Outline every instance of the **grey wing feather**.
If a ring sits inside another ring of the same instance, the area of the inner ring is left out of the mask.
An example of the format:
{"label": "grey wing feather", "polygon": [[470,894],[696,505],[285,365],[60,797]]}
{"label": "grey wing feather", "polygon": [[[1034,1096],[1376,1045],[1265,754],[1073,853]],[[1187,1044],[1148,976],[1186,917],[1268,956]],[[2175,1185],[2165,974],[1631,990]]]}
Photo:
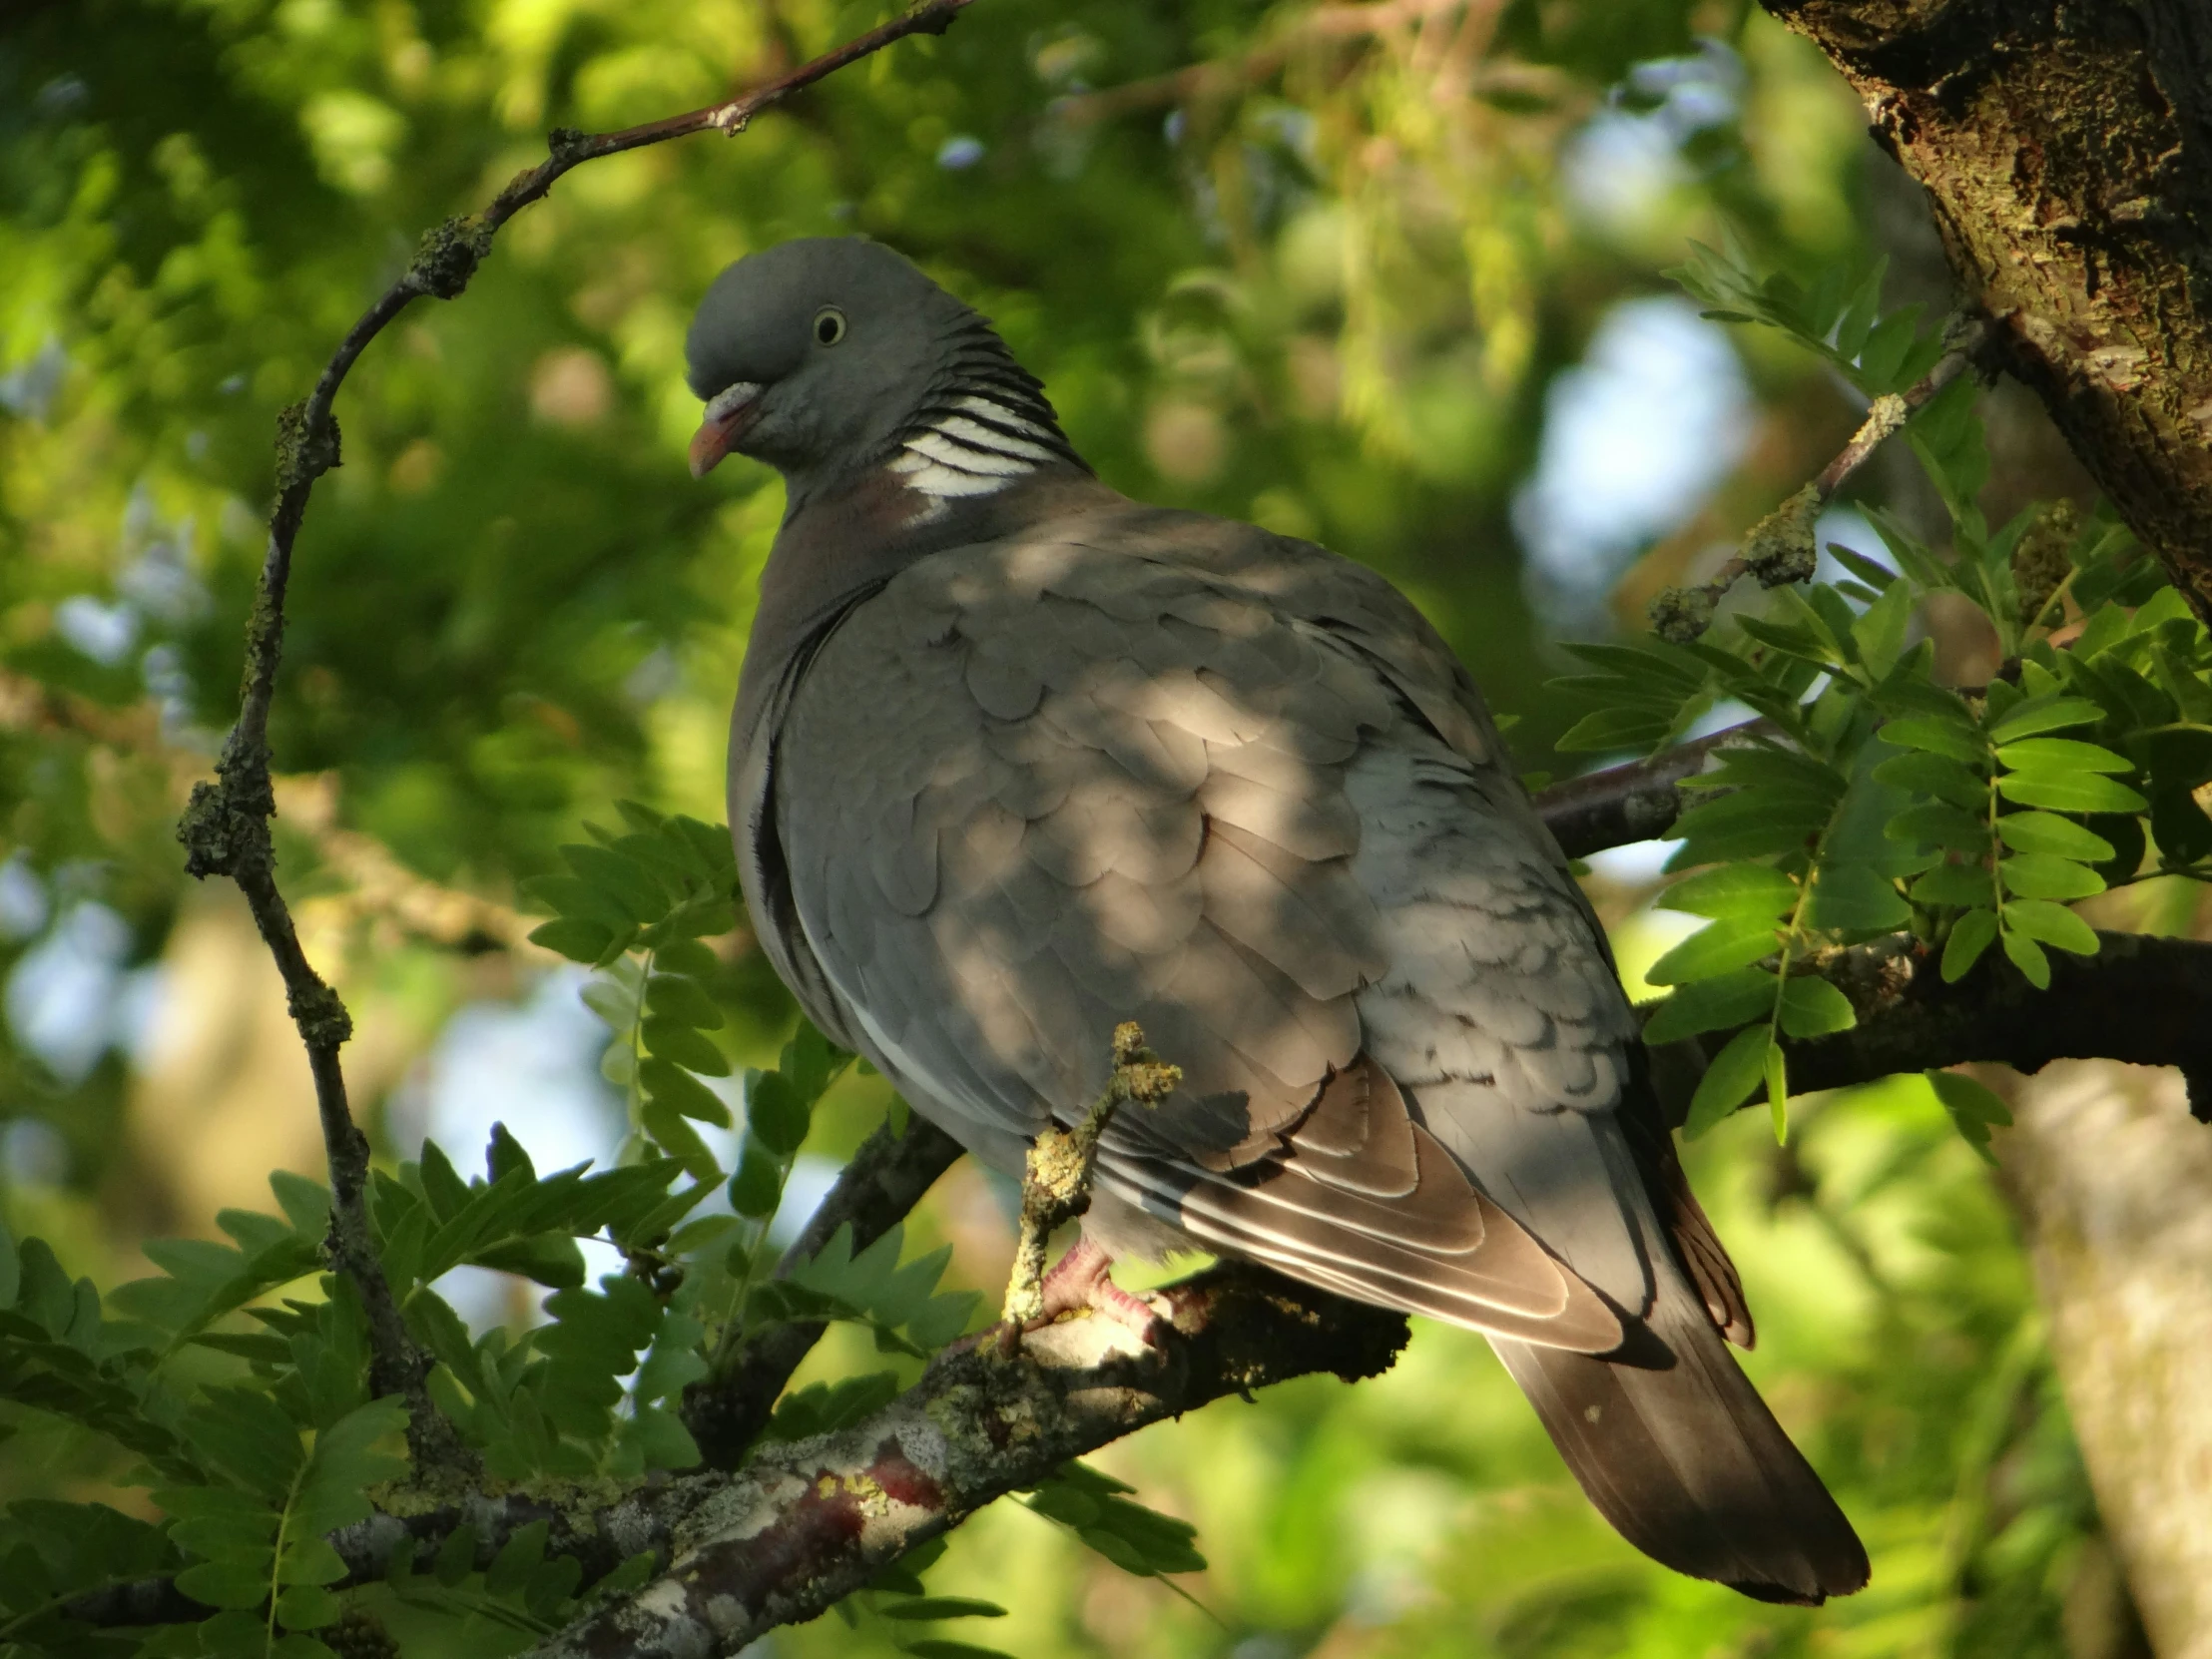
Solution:
{"label": "grey wing feather", "polygon": [[1020,1135],[1081,1113],[1103,1082],[1107,1030],[1130,1017],[1186,1072],[1186,1087],[1147,1122],[1110,1131],[1100,1179],[1108,1192],[1170,1218],[1185,1234],[1389,1305],[1595,1351],[1619,1343],[1619,1321],[1419,1127],[1387,1074],[1362,1060],[1361,993],[1389,974],[1382,918],[1355,871],[1365,830],[1345,782],[1364,750],[1406,725],[1403,704],[1358,650],[1188,565],[1046,545],[1003,544],[928,560],[853,613],[823,648],[781,736],[779,814],[805,942],[888,1071],[971,1145],[1012,1164]]}
{"label": "grey wing feather", "polygon": [[1047,1120],[1073,1121],[1102,1087],[1112,1024],[1135,1017],[1186,1086],[1141,1122],[1118,1117],[1103,1144],[1093,1220],[1143,1211],[1188,1237],[1355,1296],[1488,1332],[1592,1497],[1632,1540],[1674,1566],[1782,1600],[1855,1589],[1866,1568],[1848,1524],[1727,1357],[1718,1329],[1749,1339],[1733,1268],[1635,1112],[1637,1034],[1600,929],[1509,770],[1472,683],[1414,611],[1380,579],[1321,552],[1217,520],[1132,510],[1111,519],[923,559],[841,620],[789,700],[771,764],[749,764],[750,800],[773,801],[775,849],[746,867],[789,875],[779,959],[922,1109],[999,1167],[1018,1170],[1024,1144]]}

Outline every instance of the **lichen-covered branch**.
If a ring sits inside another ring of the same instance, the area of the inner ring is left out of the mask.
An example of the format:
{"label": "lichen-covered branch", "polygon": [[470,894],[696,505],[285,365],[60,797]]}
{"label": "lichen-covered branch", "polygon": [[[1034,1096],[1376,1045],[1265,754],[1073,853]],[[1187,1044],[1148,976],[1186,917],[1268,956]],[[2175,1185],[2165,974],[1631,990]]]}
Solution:
{"label": "lichen-covered branch", "polygon": [[282,411],[276,440],[276,498],[254,608],[248,622],[240,714],[217,763],[217,780],[196,785],[178,830],[192,876],[227,875],[238,883],[284,980],[289,1010],[308,1053],[332,1189],[328,1259],[358,1286],[369,1326],[372,1391],[403,1396],[409,1407],[411,1445],[418,1464],[450,1460],[461,1454],[430,1403],[424,1383],[429,1364],[410,1339],[372,1247],[365,1206],[369,1147],[350,1114],[339,1050],[351,1034],[350,1017],[339,996],[308,961],[276,880],[269,823],[276,810],[267,737],[284,629],[284,607],[295,544],[316,478],[341,462],[340,433],[332,411],[337,392],[360,353],[417,296],[452,298],[462,293],[501,226],[584,162],[703,131],[737,134],[762,110],[910,34],[943,32],[971,0],[925,0],[913,9],[761,87],[709,108],[609,134],[555,131],[547,160],[515,177],[482,214],[452,218],[426,235],[412,262],[345,334],[307,398]]}
{"label": "lichen-covered branch", "polygon": [[1739,579],[1750,574],[1766,589],[1811,579],[1818,565],[1817,518],[1841,488],[1913,414],[1958,377],[1987,342],[1987,327],[1977,318],[1956,320],[1948,332],[1946,349],[1930,371],[1906,391],[1875,398],[1859,428],[1818,476],[1746,532],[1740,553],[1730,558],[1710,582],[1665,589],[1651,602],[1650,615],[1656,633],[1678,643],[1697,638],[1712,624],[1720,602]]}
{"label": "lichen-covered branch", "polygon": [[[1343,1300],[1260,1269],[1223,1265],[1168,1292],[1173,1311],[1148,1346],[1110,1319],[1073,1320],[1032,1334],[1012,1357],[989,1345],[941,1356],[916,1385],[866,1422],[837,1434],[763,1448],[740,1473],[713,1471],[652,1480],[612,1502],[582,1489],[509,1490],[374,1517],[332,1536],[351,1583],[381,1578],[404,1542],[422,1558],[466,1525],[476,1540],[475,1564],[484,1568],[523,1526],[546,1522],[550,1552],[577,1556],[590,1579],[647,1550],[659,1555],[665,1570],[654,1584],[543,1644],[541,1658],[733,1654],[774,1626],[811,1619],[908,1549],[955,1526],[975,1509],[1147,1424],[1293,1377],[1329,1372],[1351,1382],[1387,1370],[1408,1335],[1402,1316]],[[166,1579],[149,1579],[79,1597],[67,1611],[89,1625],[122,1626],[207,1616]]]}
{"label": "lichen-covered branch", "polygon": [[2112,0],[2064,5],[2051,0],[1762,0],[1769,11],[1822,46],[1865,101],[1875,137],[1925,189],[1965,299],[1990,318],[2004,363],[2040,395],[2075,454],[2202,617],[2212,621],[2212,11],[2199,0]]}
{"label": "lichen-covered branch", "polygon": [[736,1653],[775,1627],[814,1617],[909,1549],[949,1529],[985,1503],[1043,1479],[1067,1460],[1223,1395],[1318,1372],[1356,1381],[1387,1369],[1407,1336],[1403,1317],[1345,1301],[1257,1269],[1223,1267],[1177,1289],[1172,1324],[1150,1348],[1110,1319],[1074,1320],[1031,1334],[1012,1357],[989,1345],[942,1356],[917,1385],[865,1423],[820,1439],[767,1448],[736,1477],[717,1476],[669,1534],[670,1560],[655,1583],[532,1650],[534,1659],[693,1659]]}

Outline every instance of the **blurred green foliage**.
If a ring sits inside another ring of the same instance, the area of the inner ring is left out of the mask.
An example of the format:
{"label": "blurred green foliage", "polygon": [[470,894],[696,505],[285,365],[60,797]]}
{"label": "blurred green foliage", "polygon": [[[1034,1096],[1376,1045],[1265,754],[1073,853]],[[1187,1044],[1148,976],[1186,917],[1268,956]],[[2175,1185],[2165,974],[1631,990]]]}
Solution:
{"label": "blurred green foliage", "polygon": [[[364,1022],[349,1059],[373,1096],[471,999],[511,994],[549,961],[494,926],[390,898],[443,892],[538,912],[624,799],[649,804],[627,832],[721,818],[724,721],[781,491],[742,463],[689,482],[680,341],[694,298],[729,260],[789,236],[860,230],[899,247],[994,317],[1105,477],[1125,490],[1314,536],[1390,574],[1446,632],[1538,765],[1581,710],[1541,688],[1560,667],[1529,603],[1509,503],[1537,458],[1548,392],[1620,299],[1665,291],[1661,270],[1730,227],[1759,266],[1820,279],[1869,265],[1881,195],[1854,102],[1817,55],[1738,0],[1507,0],[1499,5],[980,0],[943,40],[906,42],[722,142],[703,138],[590,165],[515,222],[461,301],[418,304],[367,353],[338,401],[345,464],[320,482],[301,542],[273,739],[280,773],[317,780],[325,815],[288,808],[276,827],[286,892],[330,908],[312,943]],[[76,1045],[34,1040],[30,1007],[78,929],[105,927],[108,998],[178,950],[209,902],[183,880],[174,816],[231,717],[276,418],[430,224],[480,205],[563,124],[598,130],[698,106],[876,22],[878,7],[819,0],[29,0],[0,22],[0,963],[10,991],[0,1055],[7,1226],[52,1240],[62,1264],[24,1250],[10,1303],[73,1376],[121,1361],[99,1322],[73,1324],[71,1276],[132,1280],[151,1231],[203,1233],[145,1116],[154,1063],[121,1022]],[[1020,1655],[2054,1654],[2126,1624],[2004,1209],[1927,1084],[1907,1079],[1843,1102],[1802,1104],[1787,1148],[1740,1114],[1689,1151],[1762,1320],[1752,1371],[1871,1542],[1875,1588],[1817,1613],[1762,1607],[1646,1563],[1590,1513],[1479,1339],[1426,1326],[1392,1375],[1354,1390],[1316,1380],[1154,1429],[1098,1459],[1149,1504],[1197,1523],[1204,1573],[1132,1577],[1040,1502],[992,1508],[955,1538],[926,1588],[1009,1610],[947,1631],[879,1606],[777,1638],[782,1653],[891,1654],[967,1632]],[[629,1056],[608,1073],[664,1147],[715,1115],[694,1073],[773,1063],[793,1015],[758,953],[668,928],[666,961],[631,952],[594,1003]],[[308,1277],[269,1322],[230,1312],[302,1274],[312,1205],[293,1187],[285,1224],[230,1217],[241,1265],[171,1248],[129,1315],[171,1334],[192,1386],[343,1341]],[[420,1312],[517,1467],[683,1461],[664,1424],[605,1419],[606,1374],[439,1318]],[[1819,362],[1763,330],[1738,330],[1756,431],[1699,522],[1644,560],[1658,582],[1797,487],[1857,418]],[[0,1496],[146,1506],[114,1444],[10,1393]],[[742,1303],[767,1216],[793,1171],[792,1122],[750,1125],[732,1215],[657,1218],[652,1237],[724,1260],[708,1328]],[[501,1592],[425,1569],[382,1613],[431,1652],[461,1595],[475,1653],[518,1641],[575,1588],[518,1555]],[[688,1312],[629,1322],[585,1289],[567,1227],[608,1218],[566,1198],[408,1273],[473,1258],[536,1277],[644,1349]],[[386,1145],[386,1231],[492,1213],[501,1155],[474,1188],[417,1145]],[[845,1154],[886,1106],[881,1083],[792,1054],[809,1153]],[[862,1326],[839,1327],[801,1381],[876,1376],[886,1360]],[[172,1546],[120,1514],[79,1542],[146,1571]],[[0,1549],[59,1549],[60,1509],[18,1509]],[[1947,546],[1950,516],[1877,475],[1912,533]],[[942,1198],[908,1228],[922,1248],[975,1230]],[[874,1283],[815,1287],[864,1315]],[[841,1409],[828,1385],[786,1402],[801,1415]],[[212,1468],[236,1426],[197,1424]],[[238,1146],[252,1186],[281,1154]],[[363,843],[396,873],[368,883]]]}

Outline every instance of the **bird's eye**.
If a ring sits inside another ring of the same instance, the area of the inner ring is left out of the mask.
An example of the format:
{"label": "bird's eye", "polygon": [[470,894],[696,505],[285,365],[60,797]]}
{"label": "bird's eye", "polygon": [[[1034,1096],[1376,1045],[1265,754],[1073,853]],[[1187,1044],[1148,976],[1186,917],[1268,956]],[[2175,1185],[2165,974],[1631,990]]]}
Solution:
{"label": "bird's eye", "polygon": [[846,331],[846,320],[843,312],[834,306],[825,306],[817,313],[814,322],[815,337],[823,346],[830,346],[840,342]]}

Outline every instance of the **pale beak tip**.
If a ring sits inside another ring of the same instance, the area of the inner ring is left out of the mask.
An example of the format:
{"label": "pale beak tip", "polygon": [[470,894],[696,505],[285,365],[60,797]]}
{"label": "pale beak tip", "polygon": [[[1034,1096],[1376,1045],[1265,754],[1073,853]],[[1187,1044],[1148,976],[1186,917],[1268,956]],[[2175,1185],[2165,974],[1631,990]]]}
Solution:
{"label": "pale beak tip", "polygon": [[688,457],[689,470],[694,479],[702,479],[718,465],[728,452],[728,432],[720,423],[711,421],[702,425],[690,445]]}

